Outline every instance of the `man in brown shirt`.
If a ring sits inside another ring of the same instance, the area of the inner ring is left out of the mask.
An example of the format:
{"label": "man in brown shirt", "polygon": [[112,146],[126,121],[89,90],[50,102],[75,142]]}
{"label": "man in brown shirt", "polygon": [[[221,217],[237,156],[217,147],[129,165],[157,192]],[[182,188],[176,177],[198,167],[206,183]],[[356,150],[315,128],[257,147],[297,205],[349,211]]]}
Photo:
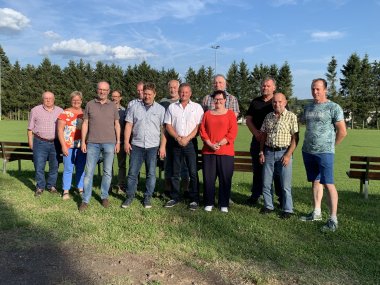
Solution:
{"label": "man in brown shirt", "polygon": [[87,207],[92,194],[92,188],[94,171],[101,154],[103,161],[103,172],[101,186],[101,194],[102,204],[106,209],[109,205],[108,194],[112,178],[112,168],[115,151],[118,154],[120,147],[120,132],[119,115],[118,110],[115,104],[107,98],[110,91],[110,86],[106,81],[100,81],[97,87],[97,98],[92,100],[87,103],[84,114],[84,119],[82,127],[82,151],[87,154],[85,178],[84,179],[84,191],[79,211],[84,211]]}

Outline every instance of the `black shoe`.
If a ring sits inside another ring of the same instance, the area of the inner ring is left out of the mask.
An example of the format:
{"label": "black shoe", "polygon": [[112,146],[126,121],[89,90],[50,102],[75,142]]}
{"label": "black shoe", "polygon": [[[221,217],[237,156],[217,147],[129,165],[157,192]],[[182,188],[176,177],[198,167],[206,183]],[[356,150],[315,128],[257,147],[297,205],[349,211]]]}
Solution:
{"label": "black shoe", "polygon": [[196,202],[191,202],[189,205],[189,209],[193,211],[197,210],[198,208],[198,203]]}
{"label": "black shoe", "polygon": [[246,204],[250,205],[251,206],[256,206],[258,202],[258,198],[255,198],[251,196],[250,198],[246,200]]}
{"label": "black shoe", "polygon": [[129,205],[131,205],[133,201],[133,197],[127,197],[127,198],[123,203],[121,206],[123,208],[127,208],[131,206]]}
{"label": "black shoe", "polygon": [[175,204],[176,206],[178,202],[177,201],[172,199],[173,200],[169,200],[165,205],[166,208],[170,208],[175,206]]}
{"label": "black shoe", "polygon": [[260,210],[260,214],[267,215],[265,214],[269,214],[275,211],[264,207]]}
{"label": "black shoe", "polygon": [[288,212],[283,212],[280,214],[280,218],[283,219],[289,219],[292,215],[292,213]]}
{"label": "black shoe", "polygon": [[53,186],[47,190],[49,191],[49,192],[53,194],[57,194],[58,193],[57,189]]}
{"label": "black shoe", "polygon": [[41,189],[37,188],[35,192],[34,196],[38,198],[42,195],[43,191],[43,189]]}
{"label": "black shoe", "polygon": [[145,197],[143,203],[144,208],[148,209],[152,208],[151,199],[150,197]]}

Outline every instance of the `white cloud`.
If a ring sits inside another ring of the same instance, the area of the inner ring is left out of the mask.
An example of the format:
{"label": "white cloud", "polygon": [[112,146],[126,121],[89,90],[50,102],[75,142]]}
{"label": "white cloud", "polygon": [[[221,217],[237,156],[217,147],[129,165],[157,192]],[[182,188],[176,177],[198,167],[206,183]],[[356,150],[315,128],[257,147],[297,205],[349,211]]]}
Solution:
{"label": "white cloud", "polygon": [[53,39],[59,39],[60,37],[60,35],[52,31],[47,31],[45,33],[44,31],[44,35],[48,38]]}
{"label": "white cloud", "polygon": [[102,57],[109,60],[136,59],[146,58],[154,55],[142,49],[125,46],[119,46],[113,47],[105,45],[99,42],[88,42],[85,40],[80,38],[78,39],[72,39],[54,43],[51,47],[45,47],[40,49],[39,53],[43,55],[53,54],[58,55],[70,56],[87,57]]}
{"label": "white cloud", "polygon": [[111,48],[110,51],[111,57],[112,59],[123,60],[127,60],[145,58],[155,56],[151,53],[148,53],[148,52],[142,49],[137,48],[133,48],[126,46],[116,46],[118,47]]}
{"label": "white cloud", "polygon": [[0,30],[7,31],[20,31],[29,26],[30,20],[25,16],[19,12],[9,8],[0,8]]}
{"label": "white cloud", "polygon": [[297,4],[297,0],[272,0],[271,3],[272,6],[276,7],[280,7],[286,5],[295,5]]}
{"label": "white cloud", "polygon": [[324,31],[320,31],[318,32],[312,32],[310,35],[313,41],[325,41],[337,39],[343,38],[345,35],[345,33],[337,31],[329,31],[331,32]]}
{"label": "white cloud", "polygon": [[216,42],[224,41],[228,41],[237,39],[241,37],[243,35],[240,33],[223,33],[217,37]]}

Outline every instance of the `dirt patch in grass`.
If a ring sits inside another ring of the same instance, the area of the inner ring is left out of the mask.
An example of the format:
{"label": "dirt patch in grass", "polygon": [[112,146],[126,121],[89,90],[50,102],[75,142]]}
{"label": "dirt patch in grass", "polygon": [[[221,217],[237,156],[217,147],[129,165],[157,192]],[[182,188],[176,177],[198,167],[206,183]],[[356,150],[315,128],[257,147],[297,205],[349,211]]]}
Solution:
{"label": "dirt patch in grass", "polygon": [[149,285],[158,284],[176,285],[187,284],[214,284],[221,285],[228,284],[218,274],[211,272],[200,272],[193,268],[178,262],[163,263],[158,259],[149,256],[132,254],[127,253],[117,256],[95,253],[91,249],[73,245],[58,245],[43,241],[30,242],[24,245],[17,244],[17,240],[6,238],[1,234],[3,242],[7,243],[0,246],[0,284],[145,284]]}

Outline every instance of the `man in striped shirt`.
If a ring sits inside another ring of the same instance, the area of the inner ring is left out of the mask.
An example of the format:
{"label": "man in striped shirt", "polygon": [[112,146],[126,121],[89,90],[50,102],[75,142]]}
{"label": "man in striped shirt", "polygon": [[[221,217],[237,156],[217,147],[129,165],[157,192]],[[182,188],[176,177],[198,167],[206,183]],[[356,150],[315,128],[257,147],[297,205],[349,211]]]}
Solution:
{"label": "man in striped shirt", "polygon": [[272,101],[274,112],[267,114],[261,127],[260,131],[262,132],[263,138],[260,143],[259,161],[263,166],[263,188],[264,206],[261,211],[262,215],[274,212],[272,187],[274,172],[280,177],[282,196],[282,212],[280,217],[284,219],[290,218],[293,212],[293,204],[291,191],[292,169],[292,155],[298,143],[298,124],[296,115],[286,109],[287,101],[285,95],[281,93],[275,93]]}
{"label": "man in striped shirt", "polygon": [[[56,126],[58,117],[63,111],[63,109],[54,105],[55,98],[53,92],[47,91],[42,94],[42,104],[35,107],[31,110],[27,133],[29,146],[33,151],[33,161],[35,169],[35,174],[36,186],[35,197],[40,197],[46,186],[50,193],[57,193],[56,187],[56,183],[58,175],[58,158],[60,146],[57,137]],[[49,163],[49,172],[46,182],[45,175],[45,167],[47,160]]]}

